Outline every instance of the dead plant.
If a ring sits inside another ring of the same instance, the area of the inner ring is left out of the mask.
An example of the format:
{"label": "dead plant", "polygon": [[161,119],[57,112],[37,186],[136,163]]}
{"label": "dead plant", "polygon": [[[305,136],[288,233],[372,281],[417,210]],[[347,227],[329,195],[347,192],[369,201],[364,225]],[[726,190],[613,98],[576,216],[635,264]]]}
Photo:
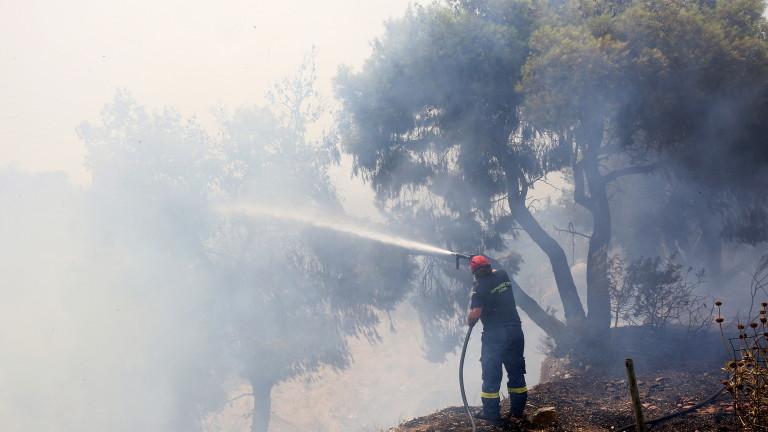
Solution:
{"label": "dead plant", "polygon": [[[746,324],[737,323],[738,337],[727,339],[732,355],[724,369],[730,377],[723,382],[733,399],[735,412],[746,431],[768,431],[768,303],[763,302],[757,319]],[[720,313],[721,301],[717,301],[718,315],[716,319],[725,342],[725,333],[723,329],[724,320]]]}

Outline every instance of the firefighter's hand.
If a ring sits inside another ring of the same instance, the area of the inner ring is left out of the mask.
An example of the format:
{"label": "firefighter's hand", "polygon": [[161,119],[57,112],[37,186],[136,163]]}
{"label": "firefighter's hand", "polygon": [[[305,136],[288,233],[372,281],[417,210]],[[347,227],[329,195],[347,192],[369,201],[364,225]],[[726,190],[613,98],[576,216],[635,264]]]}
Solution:
{"label": "firefighter's hand", "polygon": [[467,318],[467,324],[471,327],[475,325],[481,316],[482,310],[481,308],[474,308],[469,311]]}

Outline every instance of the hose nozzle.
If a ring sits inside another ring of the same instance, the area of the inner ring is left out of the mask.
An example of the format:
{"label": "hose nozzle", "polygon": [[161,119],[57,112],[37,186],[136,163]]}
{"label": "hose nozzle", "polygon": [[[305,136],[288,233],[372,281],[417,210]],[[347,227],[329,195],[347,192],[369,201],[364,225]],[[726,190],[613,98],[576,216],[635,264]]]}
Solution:
{"label": "hose nozzle", "polygon": [[475,255],[469,255],[457,253],[454,253],[454,254],[456,258],[456,269],[458,270],[460,267],[460,259],[465,259],[469,261]]}

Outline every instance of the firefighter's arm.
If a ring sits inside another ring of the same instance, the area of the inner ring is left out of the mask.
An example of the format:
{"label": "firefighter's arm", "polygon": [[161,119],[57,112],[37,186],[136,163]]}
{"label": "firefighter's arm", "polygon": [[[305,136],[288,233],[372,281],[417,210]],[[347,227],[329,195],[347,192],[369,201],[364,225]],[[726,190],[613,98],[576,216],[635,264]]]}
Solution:
{"label": "firefighter's arm", "polygon": [[479,319],[481,315],[482,311],[482,308],[477,307],[475,308],[471,308],[467,316],[467,324],[470,326],[474,326]]}

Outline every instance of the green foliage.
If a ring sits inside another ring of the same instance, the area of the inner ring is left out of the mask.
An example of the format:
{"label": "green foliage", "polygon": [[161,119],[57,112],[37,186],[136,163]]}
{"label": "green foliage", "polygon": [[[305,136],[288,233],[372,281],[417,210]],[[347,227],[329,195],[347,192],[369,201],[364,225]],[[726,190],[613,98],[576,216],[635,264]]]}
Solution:
{"label": "green foliage", "polygon": [[[525,183],[543,173],[545,164],[556,160],[539,157],[549,150],[543,145],[537,148],[526,145],[532,131],[520,125],[518,107],[521,97],[515,87],[528,54],[527,40],[533,21],[530,0],[510,1],[460,1],[411,7],[402,18],[388,23],[385,34],[373,44],[373,53],[358,72],[343,68],[336,79],[336,92],[343,105],[340,129],[343,149],[353,155],[355,171],[373,186],[380,204],[387,209],[393,224],[407,226],[420,238],[447,245],[451,249],[475,253],[504,247],[504,236],[514,228],[503,198],[510,180],[506,173],[510,164],[523,174],[513,182]],[[470,282],[444,264],[439,271],[424,270],[435,289],[420,289],[415,304],[421,310],[428,342],[441,346],[429,358],[440,358],[442,350],[451,351],[459,340],[455,317],[466,307],[466,288]],[[515,131],[519,132],[516,141],[510,144],[509,137]]]}
{"label": "green foliage", "polygon": [[[564,170],[573,181],[574,201],[592,214],[593,226],[589,241],[587,302],[591,329],[606,328],[610,282],[606,273],[613,232],[623,228],[610,217],[618,202],[633,204],[632,197],[618,195],[619,179],[632,174],[660,173],[659,212],[651,215],[672,251],[695,236],[762,241],[765,200],[759,198],[768,156],[762,142],[768,131],[768,48],[764,6],[760,1],[696,0],[575,0],[509,1],[455,0],[410,9],[403,18],[390,22],[384,36],[373,44],[373,52],[360,71],[340,70],[335,89],[342,102],[341,129],[342,147],[354,157],[356,172],[371,183],[382,206],[397,224],[409,224],[424,237],[449,244],[451,248],[474,251],[503,250],[514,229],[522,225],[550,259],[568,320],[576,322],[584,316],[561,246],[531,216],[526,203],[528,189],[546,173]],[[691,229],[674,229],[669,221],[688,221],[690,213],[696,215]],[[677,206],[675,199],[692,191],[698,195]],[[717,211],[716,218],[704,218],[702,211]]]}
{"label": "green foliage", "polygon": [[[691,164],[700,161],[691,159],[711,144],[711,139],[701,140],[701,131],[724,134],[717,152],[722,157],[735,142],[741,126],[751,124],[756,104],[766,104],[754,96],[762,94],[768,81],[768,44],[766,40],[766,24],[762,14],[765,6],[759,1],[665,1],[631,1],[571,2],[569,8],[550,11],[549,23],[534,32],[531,39],[532,56],[527,64],[520,88],[526,95],[526,109],[532,120],[543,127],[567,130],[593,120],[607,124],[621,145],[679,150],[676,154]],[[712,168],[723,161],[712,159]],[[707,126],[714,121],[717,130]]]}
{"label": "green foliage", "polygon": [[531,38],[531,47],[535,53],[525,65],[523,79],[519,87],[526,95],[526,113],[532,121],[544,129],[565,130],[581,123],[600,122],[608,115],[614,107],[624,102],[626,95],[622,90],[628,82],[620,71],[628,60],[627,44],[608,35],[595,36],[587,27],[571,26],[545,26],[537,30]]}
{"label": "green foliage", "polygon": [[[653,163],[657,172],[666,173],[664,185],[655,192],[663,204],[654,222],[664,233],[657,243],[665,242],[670,250],[681,248],[690,255],[707,253],[684,249],[702,235],[756,245],[767,240],[766,201],[761,197],[768,181],[763,168],[768,162],[768,147],[761,144],[768,133],[768,36],[763,1],[667,0],[649,1],[588,0],[557,2],[542,11],[541,25],[531,36],[531,52],[519,89],[525,93],[525,114],[535,127],[553,129],[574,138],[577,146],[600,143],[602,171],[628,163]],[[633,196],[616,197],[618,207],[637,201]],[[586,153],[576,150],[574,156]]]}
{"label": "green foliage", "polygon": [[[449,217],[450,221],[437,225],[449,229],[450,223],[457,223],[471,231],[478,232],[481,222],[494,222],[495,216],[491,200],[505,189],[502,161],[508,135],[519,127],[517,107],[521,95],[514,89],[527,54],[527,32],[530,26],[529,1],[510,2],[456,2],[451,6],[435,5],[411,8],[402,19],[388,23],[386,34],[374,43],[374,51],[359,73],[343,68],[336,80],[336,91],[344,106],[341,131],[344,149],[354,156],[356,170],[369,180],[382,201],[391,200],[396,204],[415,199],[431,201],[423,207],[436,218]],[[488,247],[499,246],[499,237],[490,236]],[[465,247],[477,247],[473,242],[456,242]],[[534,154],[526,154],[531,159],[525,163],[535,165]]]}
{"label": "green foliage", "polygon": [[[225,326],[235,339],[235,356],[245,377],[256,381],[274,383],[301,374],[312,373],[323,365],[344,369],[349,363],[346,336],[363,335],[375,341],[379,310],[391,310],[407,292],[410,269],[406,256],[401,252],[353,240],[338,239],[337,235],[269,218],[230,217],[217,220],[206,243],[207,254],[214,265],[227,299],[232,300],[219,311]],[[221,113],[222,137],[215,147],[216,162],[220,169],[215,181],[217,195],[229,200],[303,211],[322,209],[325,213],[340,214],[341,209],[328,174],[328,166],[337,159],[335,142],[325,137],[312,141],[307,131],[320,117],[320,106],[314,89],[315,73],[313,58],[309,56],[297,75],[279,83],[269,95],[273,108],[255,107],[239,110],[232,114]]]}

